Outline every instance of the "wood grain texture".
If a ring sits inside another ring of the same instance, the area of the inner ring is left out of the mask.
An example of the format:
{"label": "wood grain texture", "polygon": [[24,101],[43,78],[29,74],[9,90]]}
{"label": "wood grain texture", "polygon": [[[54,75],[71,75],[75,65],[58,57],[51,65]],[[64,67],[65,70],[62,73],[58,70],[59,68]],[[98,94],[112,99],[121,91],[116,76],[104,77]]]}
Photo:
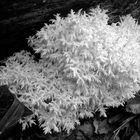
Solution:
{"label": "wood grain texture", "polygon": [[140,2],[137,0],[127,0],[121,3],[120,5],[120,1],[112,0],[1,0],[0,3],[0,60],[1,60],[11,55],[15,52],[22,50],[22,49],[27,50],[32,52],[33,50],[29,47],[27,45],[27,38],[30,36],[35,34],[37,30],[39,30],[44,24],[45,23],[49,23],[50,19],[54,18],[53,14],[61,13],[61,16],[65,16],[69,13],[72,8],[76,11],[82,8],[84,10],[90,9],[91,7],[95,7],[99,5],[105,8],[110,8],[109,10],[112,14],[113,15],[111,19],[112,20],[117,21],[119,16],[131,13],[134,17],[139,18],[140,12]]}
{"label": "wood grain texture", "polygon": [[64,16],[68,14],[71,9],[73,9],[77,10],[81,8],[86,8],[90,6],[91,0],[23,0],[25,1],[19,0],[6,0],[0,2],[0,30],[0,60],[4,58],[13,54],[13,52],[19,51],[23,49],[27,50],[32,51],[27,45],[27,38],[31,35],[35,34],[37,30],[39,30],[44,24],[45,23],[49,23],[49,19],[54,18],[53,14],[62,13],[63,15]]}

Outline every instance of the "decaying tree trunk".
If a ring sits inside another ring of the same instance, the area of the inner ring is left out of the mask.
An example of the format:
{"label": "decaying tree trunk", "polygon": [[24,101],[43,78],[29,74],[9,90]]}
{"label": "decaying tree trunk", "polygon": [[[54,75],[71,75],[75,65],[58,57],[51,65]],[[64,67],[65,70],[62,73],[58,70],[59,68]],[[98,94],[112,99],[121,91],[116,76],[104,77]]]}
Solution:
{"label": "decaying tree trunk", "polygon": [[53,18],[53,15],[57,13],[63,13],[64,17],[71,9],[79,10],[77,9],[84,8],[89,7],[89,6],[92,2],[92,0],[5,0],[0,2],[0,14],[1,12],[0,21],[0,59],[2,59],[7,56],[11,55],[13,52],[18,51],[22,49],[26,49],[26,50],[30,49],[27,45],[27,39],[29,35],[35,34],[36,30],[38,30],[42,27],[44,23],[49,21],[49,19]]}
{"label": "decaying tree trunk", "polygon": [[51,18],[54,18],[53,14],[61,13],[61,16],[66,16],[72,8],[76,11],[82,8],[84,10],[90,9],[92,7],[96,7],[97,5],[101,5],[106,8],[110,8],[110,10],[114,15],[114,17],[119,16],[122,14],[132,13],[134,15],[139,16],[140,12],[139,11],[140,2],[137,1],[139,0],[124,0],[126,1],[121,0],[121,2],[116,0],[1,0],[0,3],[0,60],[1,60],[11,55],[15,52],[19,51],[23,49],[33,51],[27,45],[27,38],[31,35],[35,34],[37,30],[38,30],[45,24],[43,23],[48,23]]}

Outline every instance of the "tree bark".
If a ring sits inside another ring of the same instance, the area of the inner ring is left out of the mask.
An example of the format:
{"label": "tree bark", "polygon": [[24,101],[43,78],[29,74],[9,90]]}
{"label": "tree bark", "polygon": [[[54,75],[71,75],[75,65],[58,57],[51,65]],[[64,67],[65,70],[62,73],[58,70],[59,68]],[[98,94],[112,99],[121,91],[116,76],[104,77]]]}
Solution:
{"label": "tree bark", "polygon": [[75,12],[76,11],[80,9],[87,10],[93,7],[93,8],[100,4],[101,7],[106,7],[107,9],[110,8],[110,13],[111,11],[113,16],[109,19],[114,22],[114,19],[118,20],[120,15],[130,14],[140,20],[139,16],[140,12],[139,8],[140,6],[140,2],[137,0],[127,0],[121,3],[119,1],[115,0],[1,0],[0,3],[0,56],[0,60],[1,60],[11,55],[15,52],[22,50],[22,49],[32,51],[30,47],[28,47],[27,42],[27,38],[30,36],[35,34],[37,30],[39,30],[44,24],[45,23],[49,23],[50,19],[54,18],[54,14],[60,13],[62,17],[63,16],[66,16],[70,11],[72,8]]}
{"label": "tree bark", "polygon": [[0,60],[4,58],[13,54],[13,52],[20,51],[21,49],[30,50],[30,49],[27,45],[27,38],[31,35],[35,34],[37,30],[39,30],[44,24],[45,23],[49,23],[50,18],[54,18],[54,14],[60,13],[63,15],[61,16],[66,16],[69,12],[71,9],[78,10],[81,8],[87,8],[91,4],[92,0],[29,0],[6,0],[0,2],[0,14],[1,12],[0,21]]}

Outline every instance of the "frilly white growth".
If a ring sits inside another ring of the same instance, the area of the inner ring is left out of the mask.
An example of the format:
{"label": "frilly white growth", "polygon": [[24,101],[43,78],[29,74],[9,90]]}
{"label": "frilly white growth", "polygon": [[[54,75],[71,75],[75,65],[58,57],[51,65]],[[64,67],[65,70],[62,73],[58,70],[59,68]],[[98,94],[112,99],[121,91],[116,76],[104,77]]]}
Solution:
{"label": "frilly white growth", "polygon": [[[92,9],[89,14],[83,13],[80,11],[77,13],[71,12],[66,18],[62,18],[58,15],[56,16],[56,20],[52,20],[53,24],[49,25],[45,25],[37,34],[29,39],[29,43],[37,53],[41,53],[42,57],[50,62],[54,62],[65,77],[70,78],[76,80],[77,88],[81,89],[83,94],[88,95],[86,94],[97,96],[92,99],[95,101],[97,97],[104,105],[114,106],[122,104],[126,100],[130,98],[139,90],[140,72],[140,27],[135,20],[129,15],[125,17],[121,18],[121,22],[116,24],[108,25],[107,23],[109,18],[107,17],[106,11],[102,10],[99,7],[95,9]],[[101,99],[99,97],[102,97],[102,102]]]}
{"label": "frilly white growth", "polygon": [[[73,85],[72,82],[67,80],[63,79],[62,75],[58,75],[57,69],[54,65],[47,67],[46,68],[46,64],[42,60],[38,63],[34,61],[33,57],[28,53],[24,51],[22,51],[7,59],[5,63],[6,66],[1,66],[0,77],[0,85],[8,85],[10,89],[10,91],[17,95],[17,96],[21,102],[22,102],[33,111],[33,115],[20,121],[21,122],[23,123],[23,128],[25,128],[27,124],[31,124],[35,122],[33,120],[34,116],[37,116],[40,123],[41,127],[43,127],[45,133],[51,132],[52,129],[58,132],[61,131],[61,126],[69,132],[69,130],[74,128],[74,124],[79,122],[77,116],[76,116],[78,111],[77,109],[82,103],[86,103],[88,99],[88,97],[84,97],[77,95],[73,94],[76,89],[76,85]],[[85,111],[85,116],[86,114],[86,109]]]}
{"label": "frilly white growth", "polygon": [[11,91],[17,95],[19,99],[27,105],[35,114],[29,118],[30,124],[35,122],[32,121],[34,115],[38,117],[41,127],[43,127],[46,134],[52,130],[59,132],[62,128],[68,132],[74,128],[75,124],[79,124],[78,118],[91,117],[95,111],[100,111],[101,114],[105,116],[105,108],[123,105],[124,102],[130,98],[134,97],[135,93],[139,90],[140,76],[140,27],[130,15],[123,17],[119,23],[108,25],[108,17],[105,11],[97,8],[91,10],[90,14],[82,13],[80,10],[77,14],[73,11],[65,18],[61,18],[58,14],[55,20],[52,20],[52,24],[48,25],[47,24],[34,36],[29,38],[29,43],[37,53],[41,53],[42,59],[38,62],[34,61],[33,57],[29,54],[25,52],[17,53],[5,62],[6,66],[1,66],[0,77],[0,85],[6,84],[10,87]]}

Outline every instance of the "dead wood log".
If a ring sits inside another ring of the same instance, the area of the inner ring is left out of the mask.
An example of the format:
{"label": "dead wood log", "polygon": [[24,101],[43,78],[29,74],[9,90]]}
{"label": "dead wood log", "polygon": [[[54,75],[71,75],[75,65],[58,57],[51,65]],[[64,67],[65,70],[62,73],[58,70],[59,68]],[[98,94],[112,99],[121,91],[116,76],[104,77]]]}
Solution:
{"label": "dead wood log", "polygon": [[51,18],[54,18],[53,14],[61,13],[63,17],[64,16],[68,14],[71,9],[78,10],[82,8],[87,8],[91,4],[92,0],[29,0],[23,0],[25,1],[19,0],[20,1],[14,0],[6,0],[2,2],[0,2],[0,14],[1,12],[0,21],[0,59],[2,59],[10,55],[14,52],[23,49],[31,50],[27,46],[27,37],[34,34],[38,30],[42,27],[44,23],[48,23]]}

